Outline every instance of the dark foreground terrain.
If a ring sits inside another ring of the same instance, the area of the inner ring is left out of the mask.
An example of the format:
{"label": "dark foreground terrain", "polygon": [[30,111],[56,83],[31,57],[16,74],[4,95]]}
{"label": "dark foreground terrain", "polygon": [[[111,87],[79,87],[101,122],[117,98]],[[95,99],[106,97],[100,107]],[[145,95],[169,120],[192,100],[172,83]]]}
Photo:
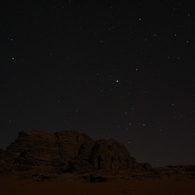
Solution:
{"label": "dark foreground terrain", "polygon": [[20,180],[6,179],[0,179],[0,190],[1,188],[0,194],[3,195],[55,195],[53,194],[60,195],[122,195],[126,194],[139,195],[191,195],[195,194],[195,180],[187,179],[180,180],[168,179],[153,179],[130,181],[107,182],[101,183],[92,183],[70,182],[39,182],[28,179],[19,181]]}

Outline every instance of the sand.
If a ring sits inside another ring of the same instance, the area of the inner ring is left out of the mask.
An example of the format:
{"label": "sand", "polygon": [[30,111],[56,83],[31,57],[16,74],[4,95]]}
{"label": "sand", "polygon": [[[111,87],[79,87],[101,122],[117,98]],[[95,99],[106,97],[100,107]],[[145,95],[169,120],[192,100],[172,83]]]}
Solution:
{"label": "sand", "polygon": [[67,182],[39,182],[28,179],[19,181],[20,180],[6,179],[0,179],[0,194],[3,195],[122,195],[126,194],[139,195],[191,195],[195,194],[195,180],[187,179],[182,180],[164,179],[159,179],[153,180],[151,179],[139,181],[124,181],[116,182],[94,183]]}

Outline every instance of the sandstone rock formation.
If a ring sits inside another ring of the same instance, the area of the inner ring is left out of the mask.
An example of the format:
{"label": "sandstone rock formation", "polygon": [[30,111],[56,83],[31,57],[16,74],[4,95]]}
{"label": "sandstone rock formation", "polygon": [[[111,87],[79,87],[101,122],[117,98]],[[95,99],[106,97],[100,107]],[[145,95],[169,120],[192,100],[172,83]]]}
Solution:
{"label": "sandstone rock formation", "polygon": [[103,139],[95,141],[90,138],[86,134],[75,131],[63,131],[52,133],[45,132],[34,130],[30,131],[21,131],[19,134],[17,139],[5,151],[0,148],[0,177],[12,177],[14,176],[18,178],[34,178],[39,181],[48,180],[56,180],[57,177],[59,181],[70,180],[76,180],[88,182],[99,182],[116,180],[158,178],[171,177],[175,177],[179,178],[184,176],[190,178],[195,179],[195,166],[170,166],[157,168],[153,168],[147,163],[138,163],[130,154],[123,144],[112,139],[107,141]]}
{"label": "sandstone rock formation", "polygon": [[[142,171],[151,169],[151,165],[137,163],[135,159],[131,157],[124,145],[114,140],[103,140],[103,139],[95,141],[90,138],[86,134],[75,131],[63,131],[52,133],[45,132],[34,130],[30,131],[21,131],[17,139],[8,147],[6,151],[0,150],[0,156],[1,162],[0,173],[31,173],[35,174],[44,173],[51,174],[74,173],[97,173],[102,171],[105,173],[111,172],[117,174],[124,172],[129,173],[132,171]],[[94,180],[94,176],[91,176]]]}
{"label": "sandstone rock formation", "polygon": [[160,175],[163,176],[167,175],[168,176],[180,174],[184,175],[188,175],[195,176],[195,165],[177,165],[175,166],[170,166],[162,167],[154,168],[153,170],[155,173]]}

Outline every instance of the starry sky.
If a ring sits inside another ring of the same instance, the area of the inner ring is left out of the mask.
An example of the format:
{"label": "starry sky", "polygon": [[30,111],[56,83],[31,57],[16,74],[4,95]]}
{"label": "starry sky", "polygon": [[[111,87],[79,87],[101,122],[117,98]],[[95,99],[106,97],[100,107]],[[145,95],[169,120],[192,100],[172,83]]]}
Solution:
{"label": "starry sky", "polygon": [[45,1],[41,0],[17,1],[2,1],[0,7],[1,11],[0,34],[1,43],[0,52],[0,110],[1,114],[0,121],[0,147],[4,149],[16,139],[19,131],[26,131],[34,129],[43,131],[54,132],[62,130],[75,130],[87,134],[93,139],[115,139],[123,143],[138,162],[147,162],[155,167],[168,165],[189,164],[195,164],[194,150],[195,146],[195,79],[193,67],[195,65],[194,30],[195,17],[193,0],[161,0],[157,1],[131,0],[94,1],[80,0],[55,0]]}

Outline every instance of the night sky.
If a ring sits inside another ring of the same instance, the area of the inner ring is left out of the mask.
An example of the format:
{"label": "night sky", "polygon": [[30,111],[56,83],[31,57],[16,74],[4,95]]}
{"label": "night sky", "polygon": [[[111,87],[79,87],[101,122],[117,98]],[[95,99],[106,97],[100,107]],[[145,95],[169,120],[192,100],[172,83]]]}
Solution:
{"label": "night sky", "polygon": [[1,1],[0,37],[1,41],[0,54],[0,114],[0,147],[4,149],[16,139],[19,131],[28,131],[34,129],[43,131],[54,132],[62,130],[75,130],[87,134],[93,139],[115,139],[125,145],[138,162],[148,162],[154,167],[159,166],[183,164],[195,164],[195,101],[195,77],[194,73],[195,59],[195,48],[194,27],[195,23],[194,6],[195,2],[191,0],[161,0],[157,1],[113,0],[107,1],[61,0],[45,1],[41,0],[17,1]]}

